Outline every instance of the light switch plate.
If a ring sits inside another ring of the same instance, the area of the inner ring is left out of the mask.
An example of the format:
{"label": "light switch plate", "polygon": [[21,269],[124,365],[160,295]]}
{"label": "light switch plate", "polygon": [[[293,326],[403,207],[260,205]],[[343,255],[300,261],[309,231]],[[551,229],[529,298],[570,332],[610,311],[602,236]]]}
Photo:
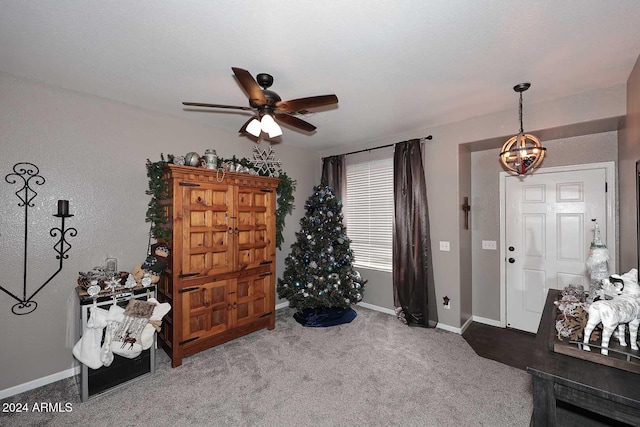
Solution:
{"label": "light switch plate", "polygon": [[482,249],[487,250],[497,250],[497,243],[496,241],[488,240],[483,240],[482,243]]}
{"label": "light switch plate", "polygon": [[439,243],[440,251],[450,251],[450,242],[448,241],[440,241]]}

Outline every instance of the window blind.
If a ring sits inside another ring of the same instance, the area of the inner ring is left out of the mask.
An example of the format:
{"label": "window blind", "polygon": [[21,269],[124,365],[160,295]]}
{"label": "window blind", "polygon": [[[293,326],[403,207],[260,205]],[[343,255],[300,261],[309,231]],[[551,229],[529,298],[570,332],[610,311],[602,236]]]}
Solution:
{"label": "window blind", "polygon": [[392,271],[392,236],[394,201],[393,196],[393,158],[387,158],[347,164],[346,177],[346,184],[347,192],[345,213],[347,228],[347,235],[352,241],[351,245],[354,255],[354,266],[387,271]]}

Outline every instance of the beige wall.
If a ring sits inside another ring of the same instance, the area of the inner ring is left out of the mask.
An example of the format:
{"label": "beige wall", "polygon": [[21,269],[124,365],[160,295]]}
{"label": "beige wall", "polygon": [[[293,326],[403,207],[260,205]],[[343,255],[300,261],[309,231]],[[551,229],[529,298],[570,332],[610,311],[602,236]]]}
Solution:
{"label": "beige wall", "polygon": [[[0,176],[5,177],[19,161],[37,164],[46,182],[36,189],[35,207],[30,209],[27,293],[32,292],[49,277],[58,266],[52,247],[55,242],[49,234],[50,228],[60,226],[53,216],[57,199],[69,199],[72,216],[66,223],[77,230],[77,236],[69,239],[72,248],[61,272],[34,297],[39,306],[32,314],[17,316],[10,312],[15,300],[0,292],[0,391],[67,370],[75,365],[70,349],[75,337],[67,338],[67,328],[75,323],[73,295],[79,271],[85,271],[104,263],[106,257],[117,257],[119,270],[129,270],[146,256],[149,226],[144,220],[149,198],[145,193],[148,183],[145,165],[147,159],[160,160],[160,153],[185,154],[189,151],[203,152],[211,147],[224,157],[252,157],[253,143],[245,138],[226,134],[214,128],[104,99],[0,74]],[[1,179],[0,196],[4,202],[0,205],[0,285],[22,297],[24,223],[23,210],[17,206],[18,200],[14,193],[18,188]],[[319,173],[320,156],[305,150],[275,145],[275,158],[282,160],[283,168],[298,184],[293,215],[286,218],[284,250],[277,253],[277,273],[281,272],[300,219],[304,214],[304,205]]]}
{"label": "beige wall", "polygon": [[639,201],[636,192],[636,161],[640,160],[640,56],[628,79],[626,104],[627,108],[627,116],[625,125],[621,133],[619,152],[619,161],[618,176],[620,192],[619,202],[620,208],[620,254],[619,258],[621,271],[625,271],[638,266],[637,249],[637,208]]}
{"label": "beige wall", "polygon": [[[471,319],[473,312],[472,287],[473,282],[472,259],[473,255],[472,248],[472,236],[473,230],[470,212],[468,220],[468,229],[465,229],[465,217],[463,211],[460,211],[458,216],[459,220],[458,230],[459,231],[460,280],[460,302],[459,300],[460,314],[459,325],[464,325],[467,320]],[[458,157],[459,167],[458,207],[461,209],[465,197],[469,197],[469,205],[473,204],[472,172],[471,153],[466,147],[460,145]],[[438,300],[439,306],[443,306],[442,301]]]}
{"label": "beige wall", "polygon": [[[445,125],[416,129],[395,135],[387,135],[358,146],[322,152],[323,156],[340,154],[345,152],[375,147],[433,134],[433,140],[425,142],[425,170],[430,220],[438,317],[441,325],[459,329],[466,320],[471,289],[465,270],[469,267],[461,231],[461,192],[464,188],[465,173],[460,171],[460,166],[467,164],[459,159],[459,145],[468,144],[472,152],[476,143],[484,145],[485,141],[494,139],[505,140],[518,130],[517,109],[495,113]],[[586,128],[593,128],[589,124],[605,119],[624,116],[626,109],[626,85],[622,85],[591,91],[552,101],[545,101],[527,106],[525,121],[526,130],[537,135],[547,133],[557,133],[559,128],[568,128],[577,135]],[[366,272],[361,272],[368,281],[364,301],[376,305],[376,301],[368,300],[367,293],[378,295],[392,295],[391,275],[377,274],[368,278]],[[452,251],[444,252],[439,250],[439,241],[450,241]],[[442,297],[446,295],[451,299],[451,309],[443,310]],[[381,305],[386,301],[380,300],[380,306],[392,310],[392,306]],[[491,148],[499,149],[499,145]]]}
{"label": "beige wall", "polygon": [[[471,191],[473,195],[471,220],[472,224],[472,239],[473,315],[488,320],[500,322],[500,208],[499,175],[503,170],[498,160],[498,148],[471,153],[471,161],[472,187]],[[541,169],[550,167],[611,161],[617,161],[617,131],[546,141],[542,143],[548,150]],[[482,250],[482,240],[492,240],[497,242],[497,250]]]}

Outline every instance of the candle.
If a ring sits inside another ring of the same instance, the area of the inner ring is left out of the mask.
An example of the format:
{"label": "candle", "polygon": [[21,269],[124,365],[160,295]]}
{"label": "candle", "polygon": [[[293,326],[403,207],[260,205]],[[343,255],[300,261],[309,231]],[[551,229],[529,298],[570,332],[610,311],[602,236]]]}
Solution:
{"label": "candle", "polygon": [[69,213],[69,201],[67,200],[58,200],[58,213],[56,213],[60,216],[67,216]]}

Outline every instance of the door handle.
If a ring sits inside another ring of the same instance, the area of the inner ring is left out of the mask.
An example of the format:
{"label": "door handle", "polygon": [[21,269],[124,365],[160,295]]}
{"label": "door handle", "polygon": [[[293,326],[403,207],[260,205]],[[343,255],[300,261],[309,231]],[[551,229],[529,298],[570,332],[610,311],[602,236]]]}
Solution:
{"label": "door handle", "polygon": [[508,262],[513,264],[513,262],[514,264],[516,260],[514,258],[510,258],[509,257]]}

